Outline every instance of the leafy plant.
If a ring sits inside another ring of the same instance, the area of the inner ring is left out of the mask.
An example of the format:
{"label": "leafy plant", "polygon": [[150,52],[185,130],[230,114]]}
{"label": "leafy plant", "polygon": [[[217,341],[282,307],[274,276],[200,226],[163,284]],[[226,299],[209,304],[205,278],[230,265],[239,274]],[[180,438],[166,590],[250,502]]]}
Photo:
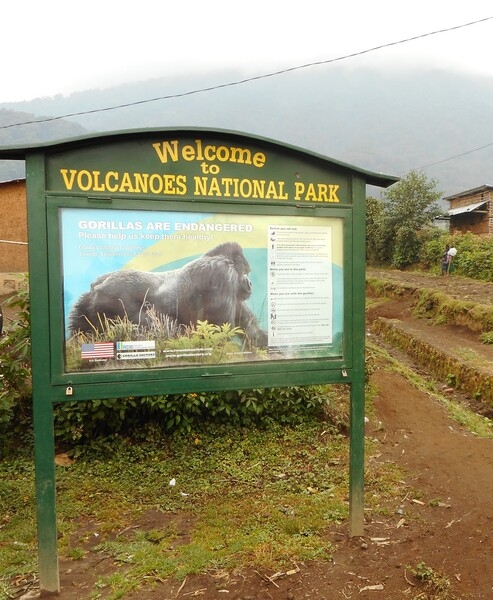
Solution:
{"label": "leafy plant", "polygon": [[426,595],[420,594],[414,597],[417,600],[457,600],[457,596],[453,594],[451,583],[449,579],[444,575],[437,572],[431,567],[422,562],[417,564],[416,568],[411,570],[416,580],[426,584]]}
{"label": "leafy plant", "polygon": [[383,224],[384,206],[383,201],[372,197],[368,197],[366,208],[366,258],[369,263],[375,265],[379,265],[384,263],[383,249],[384,239],[382,224]]}
{"label": "leafy plant", "polygon": [[446,377],[446,381],[448,385],[453,387],[457,386],[457,375],[453,373],[449,373]]}
{"label": "leafy plant", "polygon": [[202,362],[216,364],[227,361],[228,356],[236,356],[240,347],[235,342],[235,338],[244,333],[242,329],[238,327],[233,327],[228,323],[221,325],[210,324],[206,321],[197,321],[196,327],[192,327],[188,328],[185,335],[181,335],[167,340],[163,345],[163,349],[170,350],[196,350],[200,351],[190,355],[190,360],[197,362]]}
{"label": "leafy plant", "polygon": [[16,318],[5,324],[4,332],[0,339],[0,435],[4,436],[7,432],[14,433],[22,433],[22,425],[31,413],[31,393],[30,342],[30,311],[28,285],[26,280],[15,294],[8,298],[5,304],[16,309]]}
{"label": "leafy plant", "polygon": [[480,334],[480,341],[485,344],[493,344],[493,331],[488,331]]}
{"label": "leafy plant", "polygon": [[[314,386],[213,392],[205,392],[137,398],[98,399],[85,402],[66,402],[54,406],[54,422],[56,442],[60,449],[70,449],[74,455],[80,454],[87,443],[92,450],[109,451],[120,436],[130,435],[141,440],[151,437],[157,432],[178,433],[191,432],[197,424],[205,422],[226,422],[242,426],[274,421],[291,424],[299,423],[307,414],[315,414],[331,404],[331,398],[324,386]],[[26,284],[9,299],[9,305],[16,308],[17,318],[6,325],[4,334],[0,339],[0,437],[5,440],[8,433],[20,439],[31,431],[31,388],[29,295]],[[237,338],[241,330],[227,325],[219,326],[201,322],[177,338],[173,323],[156,321],[154,335],[159,330],[162,336],[160,343],[175,348],[180,344],[187,348],[208,348],[206,360],[212,362],[222,361],[225,354],[239,350]],[[125,319],[105,323],[104,339],[116,339],[121,336],[137,336],[150,335],[136,329]],[[68,350],[69,358],[74,364],[77,359],[70,348],[90,339],[86,336],[72,340]],[[91,341],[97,340],[95,331]]]}
{"label": "leafy plant", "polygon": [[336,415],[334,399],[337,387],[318,386],[237,390],[222,392],[204,392],[136,398],[124,398],[65,403],[55,406],[55,434],[60,448],[66,448],[76,455],[89,450],[110,451],[117,437],[130,436],[138,440],[152,439],[165,433],[174,435],[190,433],[199,426],[226,423],[238,426],[266,426],[272,422],[293,425],[301,423],[307,416],[320,414],[328,410],[342,424],[346,415]]}

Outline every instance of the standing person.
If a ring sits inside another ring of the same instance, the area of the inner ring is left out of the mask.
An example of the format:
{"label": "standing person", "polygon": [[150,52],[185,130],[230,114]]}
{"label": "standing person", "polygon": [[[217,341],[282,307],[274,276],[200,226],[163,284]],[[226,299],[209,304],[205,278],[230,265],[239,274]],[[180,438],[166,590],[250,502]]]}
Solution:
{"label": "standing person", "polygon": [[447,244],[441,258],[441,275],[444,276],[448,274],[450,258],[449,252],[450,248],[451,247]]}
{"label": "standing person", "polygon": [[455,247],[451,247],[448,251],[448,255],[449,259],[448,260],[448,266],[447,270],[448,274],[452,273],[454,270],[453,260],[457,253],[457,249]]}

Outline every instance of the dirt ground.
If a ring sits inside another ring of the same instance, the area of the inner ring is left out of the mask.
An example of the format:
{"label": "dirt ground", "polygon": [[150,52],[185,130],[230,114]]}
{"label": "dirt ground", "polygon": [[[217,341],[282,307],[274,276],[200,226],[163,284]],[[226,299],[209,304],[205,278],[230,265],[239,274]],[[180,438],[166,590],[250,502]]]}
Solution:
{"label": "dirt ground", "polygon": [[[464,430],[447,416],[441,404],[429,394],[419,391],[401,376],[379,368],[371,375],[378,392],[375,404],[376,414],[368,424],[367,434],[378,441],[378,451],[366,458],[367,463],[396,463],[404,469],[406,493],[387,506],[386,516],[377,516],[367,513],[364,538],[348,538],[347,525],[328,527],[327,538],[335,549],[330,562],[294,565],[284,573],[271,573],[255,570],[242,573],[217,572],[188,577],[182,582],[154,580],[145,588],[125,597],[134,600],[188,598],[246,600],[328,600],[366,598],[387,600],[414,599],[493,599],[493,440],[479,439]],[[60,557],[61,592],[58,597],[64,600],[85,600],[105,597],[104,590],[97,596],[91,595],[94,584],[99,577],[119,568],[110,560],[91,554],[87,559],[75,562]],[[441,288],[451,295],[484,303],[493,303],[493,284],[483,284],[454,277],[445,278],[386,271],[384,276],[402,279],[409,285]],[[447,596],[426,595],[425,589],[410,573],[420,563],[447,577],[452,585]],[[467,344],[477,343],[477,336],[461,328],[428,326],[429,342]],[[167,515],[153,512],[138,527],[153,529],[177,520],[185,536],[189,522],[187,515]],[[380,309],[389,317],[412,320],[407,303],[392,302]],[[23,599],[37,597],[34,587]],[[369,315],[369,320],[379,313],[375,308]]]}
{"label": "dirt ground", "polygon": [[466,278],[453,275],[444,277],[434,275],[420,272],[391,270],[367,269],[367,277],[394,280],[406,285],[417,288],[424,287],[439,290],[452,297],[484,304],[493,304],[493,283],[476,281]]}

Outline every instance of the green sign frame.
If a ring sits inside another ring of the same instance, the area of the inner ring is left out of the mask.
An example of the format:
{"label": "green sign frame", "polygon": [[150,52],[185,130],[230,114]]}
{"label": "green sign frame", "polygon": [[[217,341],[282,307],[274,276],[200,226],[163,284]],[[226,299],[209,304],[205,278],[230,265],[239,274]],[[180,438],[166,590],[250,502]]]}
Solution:
{"label": "green sign frame", "polygon": [[[219,130],[181,128],[140,130],[89,136],[29,147],[0,148],[0,158],[26,160],[38,540],[40,583],[42,593],[57,593],[60,588],[58,571],[53,416],[53,406],[63,401],[340,382],[350,385],[350,536],[363,535],[365,338],[365,218],[366,184],[387,187],[399,179],[367,171],[295,147],[243,133]],[[211,349],[192,344],[178,352],[174,340],[142,335],[142,308],[157,308],[182,329],[199,322],[222,326],[216,305],[223,297],[223,283],[235,279],[235,299],[225,302],[228,325],[239,327],[228,351],[218,358]],[[110,340],[98,325],[105,316],[114,321],[129,317],[140,338]],[[213,266],[206,291],[194,273]],[[138,309],[138,324],[129,307],[134,300]],[[145,298],[130,292],[143,289]],[[217,275],[220,269],[228,269],[229,275]],[[185,312],[169,307],[187,307]]]}

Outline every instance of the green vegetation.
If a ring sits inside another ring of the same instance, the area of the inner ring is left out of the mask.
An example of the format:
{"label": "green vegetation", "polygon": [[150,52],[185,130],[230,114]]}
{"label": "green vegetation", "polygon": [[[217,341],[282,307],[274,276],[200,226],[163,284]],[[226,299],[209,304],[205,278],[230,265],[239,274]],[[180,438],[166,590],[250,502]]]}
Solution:
{"label": "green vegetation", "polygon": [[[320,414],[329,401],[326,388],[314,386],[241,390],[224,392],[194,393],[145,397],[118,398],[80,402],[66,402],[55,407],[55,437],[58,448],[68,448],[73,456],[84,452],[87,445],[111,446],[116,438],[129,435],[144,439],[149,426],[159,432],[175,433],[190,433],[196,425],[210,421],[240,426],[262,424],[266,419],[294,426],[304,419],[306,414]],[[17,308],[17,320],[6,324],[4,334],[0,339],[0,441],[4,456],[22,441],[29,443],[32,430],[32,411],[30,359],[29,298],[26,287],[9,299],[9,304]],[[227,326],[220,327],[203,322],[186,338],[194,344],[204,343],[213,348],[213,356],[228,349],[237,331]],[[128,323],[121,321],[108,327],[128,327]]]}
{"label": "green vegetation", "polygon": [[[331,549],[324,534],[329,525],[347,519],[348,467],[347,418],[348,392],[346,386],[316,386],[215,393],[64,403],[56,407],[55,424],[57,449],[69,453],[64,466],[57,466],[57,500],[61,555],[75,562],[92,553],[111,558],[122,567],[114,576],[96,582],[98,589],[107,588],[109,597],[116,598],[154,578],[177,577],[217,568],[233,568],[237,565],[292,566],[291,561],[329,557]],[[31,441],[25,431],[31,431],[29,344],[29,309],[27,293],[11,298],[18,303],[19,319],[6,326],[1,365],[4,428],[1,433],[4,455],[0,465],[0,595],[8,596],[13,576],[32,577],[36,571],[36,550],[34,472]],[[381,468],[372,479],[375,489],[391,489],[401,479],[392,466]],[[186,540],[172,516],[181,510],[191,517]],[[157,517],[151,529],[145,525],[148,514]],[[89,533],[91,525],[97,523],[97,538]]]}
{"label": "green vegetation", "polygon": [[367,253],[368,261],[372,264],[391,265],[398,268],[406,267],[418,263],[422,246],[427,240],[432,239],[439,233],[438,229],[432,226],[434,219],[443,212],[437,203],[442,193],[436,190],[437,181],[432,179],[427,179],[423,173],[413,170],[383,193],[383,199],[368,198],[366,233]]}
{"label": "green vegetation", "polygon": [[372,326],[372,330],[392,345],[404,351],[420,364],[424,366],[440,381],[454,381],[454,387],[463,391],[482,402],[485,407],[493,407],[493,383],[490,370],[482,369],[476,360],[472,360],[463,353],[460,349],[446,352],[435,346],[417,338],[413,333],[383,319],[376,319]]}
{"label": "green vegetation", "polygon": [[417,564],[416,568],[409,568],[415,579],[415,580],[424,585],[426,591],[413,595],[413,600],[458,600],[457,596],[453,594],[450,579],[443,574],[436,571],[431,567],[422,562]]}
{"label": "green vegetation", "polygon": [[[57,498],[61,556],[75,564],[89,555],[112,558],[119,568],[98,580],[92,597],[120,598],[139,587],[171,576],[181,582],[188,574],[252,566],[276,570],[290,567],[297,561],[329,558],[332,550],[325,536],[330,527],[348,520],[348,389],[344,386],[312,386],[140,398],[125,398],[66,403],[56,407],[55,426],[57,449],[69,453],[65,466],[57,466]],[[19,309],[16,321],[5,325],[5,335],[0,338],[0,507],[0,599],[11,597],[13,577],[34,578],[37,568],[35,519],[34,476],[31,436],[31,391],[29,353],[29,298],[25,288],[9,300]],[[493,437],[491,422],[435,392],[431,382],[419,376],[370,342],[367,346],[367,375],[378,365],[397,370],[443,403],[454,419],[481,437]],[[403,494],[403,475],[394,464],[369,461],[365,475],[367,511],[384,514],[389,501]],[[438,297],[422,293],[417,310],[439,319],[468,314],[484,319],[483,343],[491,343],[491,313],[477,305],[451,304]],[[447,242],[458,247],[457,272],[470,263],[465,253],[480,251],[467,236],[427,235],[420,236],[419,261],[434,256],[433,268],[439,268],[435,252]],[[411,573],[425,588],[415,599],[453,600],[447,579],[421,562]],[[230,343],[235,331],[209,330],[206,323],[202,334],[212,338],[219,348]],[[457,385],[465,377],[446,364],[445,378]],[[488,280],[486,260],[478,278]],[[369,385],[367,396],[369,417],[373,390]],[[374,452],[374,441],[366,439],[367,451]],[[404,243],[396,256],[404,256],[404,248],[415,247]],[[179,521],[185,515],[188,522],[185,529]],[[385,288],[389,283],[375,282],[376,287]],[[469,358],[465,350],[460,358],[466,363]],[[402,294],[396,287],[391,293]]]}
{"label": "green vegetation", "polygon": [[0,338],[0,448],[5,446],[7,436],[12,433],[12,424],[19,424],[16,434],[20,436],[22,442],[24,426],[27,416],[30,412],[31,396],[30,337],[30,312],[27,282],[8,300],[8,304],[16,309],[17,317],[14,321],[4,326],[4,333]]}
{"label": "green vegetation", "polygon": [[488,331],[480,334],[480,340],[485,344],[493,344],[493,331]]}
{"label": "green vegetation", "polygon": [[436,181],[417,171],[410,171],[405,177],[385,191],[381,200],[371,197],[367,201],[366,224],[366,243],[368,264],[375,266],[387,266],[397,268],[417,268],[440,275],[440,259],[447,244],[457,249],[457,254],[453,261],[454,274],[489,282],[493,282],[493,236],[456,233],[450,233],[434,226],[434,219],[444,213],[436,203],[441,195],[436,189]]}
{"label": "green vegetation", "polygon": [[404,283],[397,282],[368,277],[366,283],[367,290],[381,301],[386,298],[399,298],[412,295],[414,303],[413,313],[415,317],[427,319],[431,324],[450,324],[468,327],[471,331],[482,332],[480,340],[487,344],[492,337],[491,332],[493,328],[493,306],[489,304],[479,304],[472,301],[454,298],[436,290],[423,288],[417,289]]}
{"label": "green vegetation", "polygon": [[[348,520],[348,391],[345,385],[318,389],[325,398],[323,410],[309,410],[292,425],[265,418],[261,425],[243,426],[212,421],[195,424],[193,431],[169,434],[151,422],[137,435],[114,435],[111,441],[87,443],[79,457],[57,465],[57,493],[60,557],[75,564],[89,556],[114,561],[114,573],[98,576],[92,597],[120,598],[140,587],[171,577],[180,582],[189,574],[249,567],[274,571],[290,569],[297,562],[329,558],[332,551],[326,535],[329,528]],[[11,584],[14,576],[32,580],[37,570],[36,549],[33,452],[29,446],[0,462],[0,502],[3,508],[0,525],[0,598],[7,598],[13,591]],[[386,515],[388,505],[407,494],[403,474],[393,463],[368,462],[365,478],[367,514]],[[387,365],[413,380],[416,386],[431,392],[431,383],[369,344],[367,371]],[[452,600],[454,596],[438,595],[441,576],[424,566],[417,566],[416,576],[426,587],[427,599]],[[368,413],[371,418],[374,389],[367,387]],[[372,439],[365,440],[369,457],[379,449]],[[412,496],[419,498],[419,489]]]}
{"label": "green vegetation", "polygon": [[454,274],[483,281],[493,282],[493,235],[481,235],[442,232],[433,239],[426,241],[422,246],[416,265],[424,269],[429,270],[438,274],[440,269],[439,260],[446,244],[457,249],[457,254],[453,261],[454,267]]}

